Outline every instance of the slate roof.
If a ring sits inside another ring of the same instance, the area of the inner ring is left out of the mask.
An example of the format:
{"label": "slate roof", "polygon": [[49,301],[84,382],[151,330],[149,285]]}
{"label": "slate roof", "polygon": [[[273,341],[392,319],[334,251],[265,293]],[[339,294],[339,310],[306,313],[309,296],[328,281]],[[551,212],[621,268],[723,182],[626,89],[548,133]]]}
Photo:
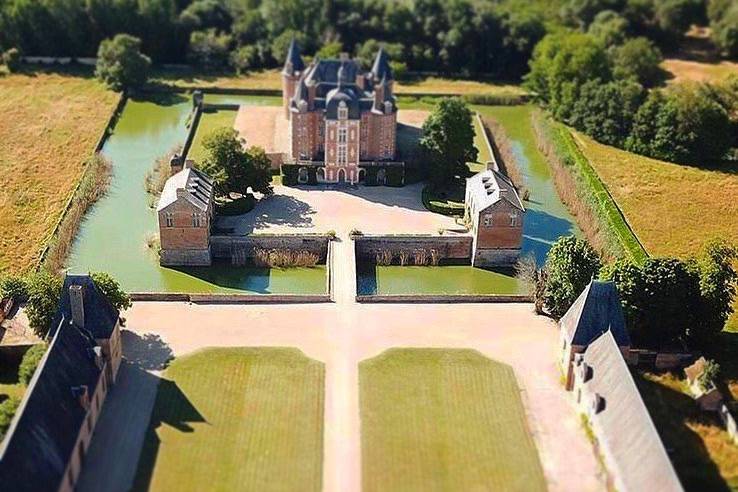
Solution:
{"label": "slate roof", "polygon": [[375,57],[372,68],[370,72],[374,78],[378,80],[382,79],[391,80],[393,77],[392,71],[389,63],[389,59],[386,53],[383,48],[380,48]]}
{"label": "slate roof", "polygon": [[177,200],[177,190],[182,189],[186,190],[185,198],[193,205],[197,208],[203,211],[208,211],[212,200],[213,192],[213,186],[211,178],[201,171],[191,167],[183,169],[169,178],[166,182],[158,204],[157,211],[161,211],[173,203]]}
{"label": "slate roof", "polygon": [[67,274],[64,280],[61,297],[56,315],[52,324],[53,327],[58,327],[63,319],[72,320],[69,292],[69,288],[74,285],[79,285],[83,287],[83,300],[85,316],[85,327],[94,339],[109,339],[119,319],[119,313],[97,287],[89,275],[77,275]]}
{"label": "slate roof", "polygon": [[301,56],[299,46],[294,37],[293,37],[290,44],[286,58],[283,72],[288,75],[292,75],[296,72],[301,72],[305,67],[304,63]]}
{"label": "slate roof", "polygon": [[[85,384],[91,397],[102,372],[95,363],[95,337],[109,336],[118,318],[118,313],[95,286],[89,276],[69,275],[65,280],[63,294],[54,328],[50,330],[51,340],[49,347],[27,389],[0,449],[0,489],[17,492],[54,491],[58,488],[87,413],[71,389]],[[80,329],[71,323],[68,289],[70,285],[84,285],[85,329]]]}
{"label": "slate roof", "polygon": [[587,393],[591,395],[597,394],[602,398],[601,411],[590,414],[590,422],[597,438],[599,448],[605,457],[606,463],[615,480],[616,489],[623,492],[655,491],[664,492],[681,491],[682,487],[630,372],[623,358],[616,339],[611,331],[606,331],[590,344],[581,358],[591,369],[591,377],[585,384]]}
{"label": "slate roof", "polygon": [[524,212],[525,209],[512,182],[508,177],[496,170],[489,169],[478,173],[470,178],[467,178],[467,188],[470,200],[474,202],[475,210],[481,211],[502,200],[506,200],[514,207]]}
{"label": "slate roof", "polygon": [[570,344],[575,345],[586,346],[602,334],[610,330],[619,346],[630,346],[630,340],[625,324],[625,320],[615,284],[611,282],[604,282],[592,280],[583,291],[560,321],[561,328],[563,329]]}

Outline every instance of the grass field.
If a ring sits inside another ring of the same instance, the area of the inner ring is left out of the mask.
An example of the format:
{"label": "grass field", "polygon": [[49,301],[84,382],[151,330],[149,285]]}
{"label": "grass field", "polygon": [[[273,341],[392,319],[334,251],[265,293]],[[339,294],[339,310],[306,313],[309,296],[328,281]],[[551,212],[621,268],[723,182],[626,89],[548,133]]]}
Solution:
{"label": "grass field", "polygon": [[528,428],[518,386],[511,367],[491,360],[472,350],[432,349],[391,349],[374,358],[361,362],[359,371],[362,449],[362,478],[364,491],[488,490],[504,491],[515,490],[525,491],[546,490],[546,485],[536,449]]}
{"label": "grass field", "polygon": [[678,83],[687,81],[704,82],[720,82],[730,75],[738,75],[738,63],[724,60],[719,62],[708,63],[698,61],[672,58],[663,60],[661,67],[672,76],[668,83]]}
{"label": "grass field", "polygon": [[210,348],[175,360],[167,369],[160,384],[139,466],[134,489],[158,491],[299,490],[320,490],[322,481],[323,404],[324,400],[324,367],[322,363],[309,359],[296,349],[280,348]]}
{"label": "grass field", "polygon": [[95,145],[118,100],[118,95],[89,77],[79,74],[36,71],[0,77],[0,197],[0,271],[23,272],[33,267],[44,244],[59,218],[62,208],[83,172],[83,162],[92,155]]}
{"label": "grass field", "polygon": [[[210,75],[192,71],[155,71],[152,82],[183,88],[209,88],[213,87],[270,90],[282,90],[281,72],[277,69],[251,72],[240,76],[228,73]],[[440,77],[425,77],[401,82],[395,81],[395,92],[399,94],[416,94],[420,93],[439,94],[489,94],[503,96],[518,96],[526,93],[519,85],[513,84],[468,80],[452,79]]]}
{"label": "grass field", "polygon": [[202,162],[205,152],[202,144],[204,139],[209,133],[218,128],[223,127],[233,128],[237,112],[236,110],[219,110],[215,111],[202,113],[191,148],[187,157],[193,159],[197,162]]}

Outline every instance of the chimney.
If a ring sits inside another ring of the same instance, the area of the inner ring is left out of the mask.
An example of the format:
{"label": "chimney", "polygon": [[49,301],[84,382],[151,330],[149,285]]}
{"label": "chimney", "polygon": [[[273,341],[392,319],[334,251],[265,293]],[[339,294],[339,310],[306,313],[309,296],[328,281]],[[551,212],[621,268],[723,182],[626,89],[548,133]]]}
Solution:
{"label": "chimney", "polygon": [[79,386],[72,386],[71,389],[72,396],[74,397],[85,410],[89,410],[90,406],[90,402],[88,389],[88,385],[81,385]]}
{"label": "chimney", "polygon": [[349,60],[349,56],[348,52],[341,52],[339,55],[339,60],[343,62]]}
{"label": "chimney", "polygon": [[195,167],[195,161],[191,159],[186,159],[184,163],[184,169],[190,169]]}
{"label": "chimney", "polygon": [[84,293],[84,288],[80,285],[73,285],[69,287],[70,309],[71,307],[72,323],[76,326],[81,328],[85,327],[84,301],[83,299]]}

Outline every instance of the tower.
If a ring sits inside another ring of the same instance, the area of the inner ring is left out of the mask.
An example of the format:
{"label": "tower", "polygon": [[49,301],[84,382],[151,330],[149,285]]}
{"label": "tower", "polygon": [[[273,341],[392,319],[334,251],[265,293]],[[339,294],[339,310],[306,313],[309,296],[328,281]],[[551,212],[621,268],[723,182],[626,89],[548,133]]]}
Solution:
{"label": "tower", "polygon": [[294,93],[296,83],[305,67],[304,63],[301,56],[298,44],[294,38],[292,38],[287,54],[282,74],[283,98],[283,103],[286,118],[290,119],[289,102]]}

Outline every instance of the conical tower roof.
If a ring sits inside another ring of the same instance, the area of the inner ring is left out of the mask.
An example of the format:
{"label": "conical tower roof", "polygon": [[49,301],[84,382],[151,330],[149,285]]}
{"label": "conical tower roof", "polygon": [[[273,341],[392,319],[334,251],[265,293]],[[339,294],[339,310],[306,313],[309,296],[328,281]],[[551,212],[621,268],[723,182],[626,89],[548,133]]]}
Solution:
{"label": "conical tower roof", "polygon": [[299,46],[295,38],[293,37],[290,43],[285,62],[283,73],[290,75],[292,75],[296,72],[302,71],[305,67],[304,63],[301,56]]}
{"label": "conical tower roof", "polygon": [[387,80],[391,80],[393,78],[391,69],[389,63],[389,58],[383,48],[380,48],[376,56],[372,67],[371,72],[374,78],[378,80],[384,78]]}

